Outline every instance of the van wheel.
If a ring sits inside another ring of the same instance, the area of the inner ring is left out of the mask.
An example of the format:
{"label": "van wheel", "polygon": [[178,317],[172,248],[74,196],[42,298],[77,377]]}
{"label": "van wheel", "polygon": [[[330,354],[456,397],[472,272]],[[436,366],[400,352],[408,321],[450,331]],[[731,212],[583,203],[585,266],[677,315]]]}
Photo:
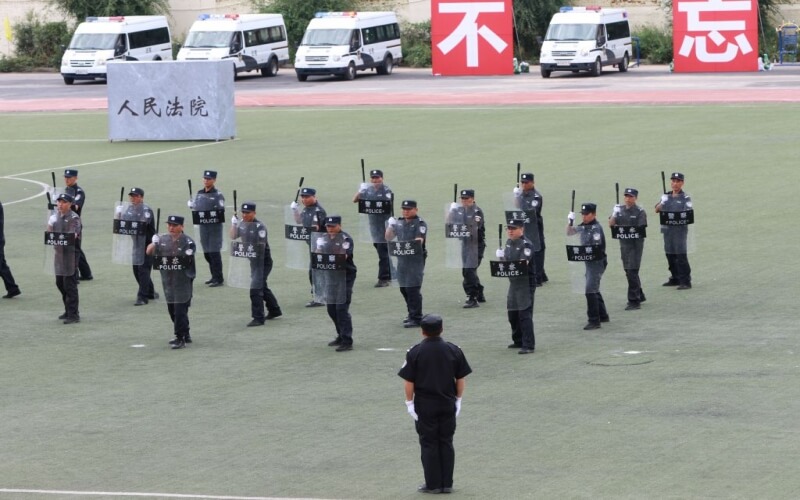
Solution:
{"label": "van wheel", "polygon": [[301,82],[303,82],[307,81],[308,75],[297,73],[297,80]]}
{"label": "van wheel", "polygon": [[267,65],[261,69],[262,76],[269,77],[275,77],[278,71],[278,62],[276,58],[272,57],[269,61]]}
{"label": "van wheel", "polygon": [[551,70],[548,70],[543,67],[540,66],[540,72],[542,77],[545,78],[550,78],[551,74]]}
{"label": "van wheel", "polygon": [[592,76],[599,77],[602,73],[602,64],[600,58],[598,57],[595,62],[593,67],[592,68],[591,72]]}
{"label": "van wheel", "polygon": [[68,77],[64,76],[63,79],[65,84],[68,85],[72,85],[74,82],[74,78],[72,77]]}
{"label": "van wheel", "polygon": [[629,57],[627,53],[625,53],[620,63],[618,64],[618,68],[619,72],[627,72],[629,63]]}
{"label": "van wheel", "polygon": [[347,80],[351,80],[355,79],[356,75],[356,71],[355,64],[351,62],[348,66],[346,71],[343,77]]}
{"label": "van wheel", "polygon": [[393,59],[391,55],[386,55],[382,64],[382,65],[377,68],[377,73],[380,75],[388,75],[392,73],[393,67]]}

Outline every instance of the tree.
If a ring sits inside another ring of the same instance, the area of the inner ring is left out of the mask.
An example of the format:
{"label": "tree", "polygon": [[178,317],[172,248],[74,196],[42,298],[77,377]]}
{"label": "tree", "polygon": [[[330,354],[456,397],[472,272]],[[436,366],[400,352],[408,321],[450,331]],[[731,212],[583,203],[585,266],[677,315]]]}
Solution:
{"label": "tree", "polygon": [[49,3],[65,14],[74,18],[79,21],[83,21],[86,17],[95,16],[111,16],[154,15],[159,14],[168,15],[170,11],[169,0],[48,0]]}
{"label": "tree", "polygon": [[253,7],[259,13],[279,13],[283,15],[287,30],[287,34],[290,45],[295,50],[301,39],[309,22],[317,12],[328,11],[338,12],[343,11],[353,11],[358,10],[360,2],[355,0],[252,0]]}
{"label": "tree", "polygon": [[538,37],[544,37],[550,21],[554,13],[558,12],[561,6],[567,5],[571,2],[561,0],[514,0],[514,15],[516,52],[519,57],[523,59],[532,55],[538,56],[539,46]]}

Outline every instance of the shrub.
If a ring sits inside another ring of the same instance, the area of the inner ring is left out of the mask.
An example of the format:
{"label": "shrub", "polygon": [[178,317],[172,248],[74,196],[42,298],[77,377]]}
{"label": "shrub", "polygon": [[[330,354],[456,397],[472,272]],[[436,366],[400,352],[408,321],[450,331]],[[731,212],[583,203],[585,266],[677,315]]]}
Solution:
{"label": "shrub", "polygon": [[647,25],[634,32],[631,35],[639,38],[640,54],[641,59],[646,60],[650,63],[655,64],[667,64],[671,62],[673,58],[672,31],[660,27]]}
{"label": "shrub", "polygon": [[429,20],[424,22],[404,24],[401,29],[401,33],[403,48],[403,59],[404,65],[411,67],[430,67],[432,63],[431,46],[431,25]]}
{"label": "shrub", "polygon": [[[71,35],[71,29],[66,22],[41,22],[34,12],[30,10],[23,21],[14,25],[15,58],[9,58],[4,67],[12,66],[17,67],[16,71],[21,71],[44,67],[51,68],[59,68],[63,51],[62,46],[68,45]],[[17,59],[12,63],[10,59]]]}

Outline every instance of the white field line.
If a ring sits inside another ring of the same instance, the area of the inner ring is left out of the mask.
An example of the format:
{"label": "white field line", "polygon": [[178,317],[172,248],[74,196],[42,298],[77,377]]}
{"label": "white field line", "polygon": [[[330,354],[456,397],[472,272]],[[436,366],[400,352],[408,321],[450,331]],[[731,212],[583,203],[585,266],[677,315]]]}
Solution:
{"label": "white field line", "polygon": [[279,497],[243,496],[215,495],[201,495],[151,492],[116,492],[94,491],[49,490],[0,488],[0,495],[5,494],[57,495],[92,496],[138,497],[139,498],[170,498],[191,499],[214,500],[324,500],[322,499]]}

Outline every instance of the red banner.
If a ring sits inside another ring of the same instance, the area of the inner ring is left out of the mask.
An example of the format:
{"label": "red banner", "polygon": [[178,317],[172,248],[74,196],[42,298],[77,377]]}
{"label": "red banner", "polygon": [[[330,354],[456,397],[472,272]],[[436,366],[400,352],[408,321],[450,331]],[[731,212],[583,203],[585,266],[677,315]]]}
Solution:
{"label": "red banner", "polygon": [[437,75],[504,75],[513,74],[513,0],[431,0],[431,33],[433,73]]}
{"label": "red banner", "polygon": [[757,1],[751,0],[673,0],[673,55],[675,72],[729,72],[758,71],[758,48]]}

